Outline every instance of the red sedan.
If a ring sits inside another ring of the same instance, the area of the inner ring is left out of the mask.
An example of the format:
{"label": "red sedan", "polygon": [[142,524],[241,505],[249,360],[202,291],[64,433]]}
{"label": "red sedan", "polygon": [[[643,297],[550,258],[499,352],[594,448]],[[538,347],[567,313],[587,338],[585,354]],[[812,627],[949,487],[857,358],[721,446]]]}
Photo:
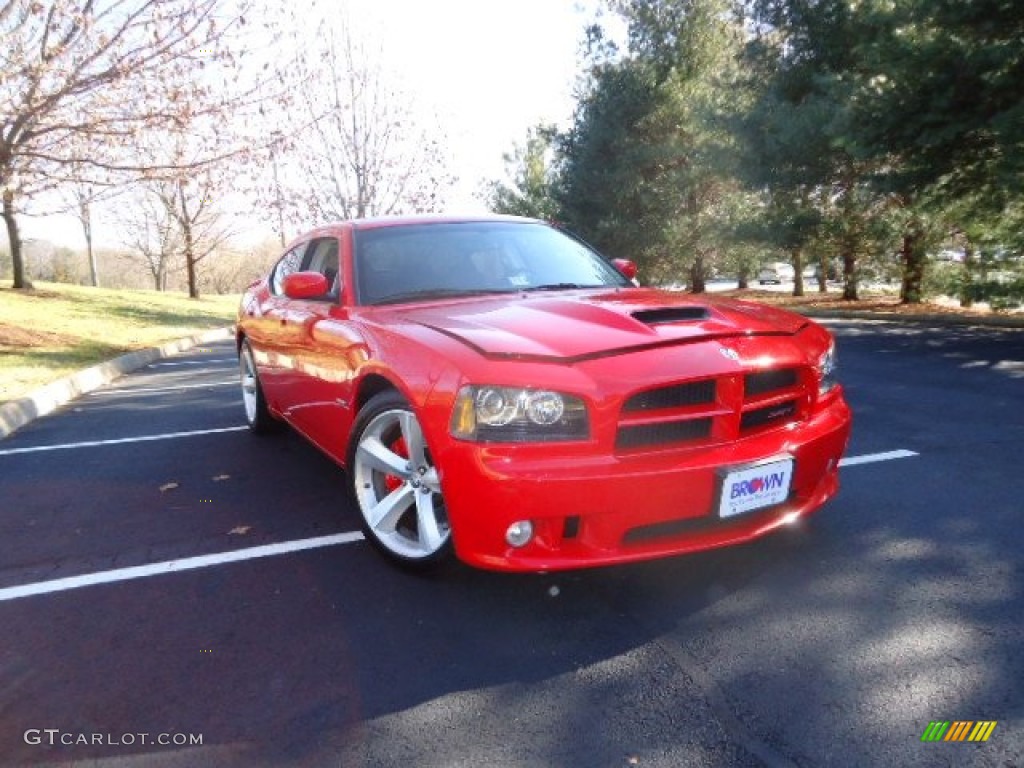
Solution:
{"label": "red sedan", "polygon": [[749,541],[813,512],[838,491],[838,464],[848,440],[851,416],[835,377],[835,351],[830,333],[804,317],[748,302],[675,294],[634,286],[631,262],[608,261],[582,242],[542,222],[508,217],[353,220],[317,229],[293,242],[266,278],[251,285],[240,306],[237,338],[246,418],[254,433],[287,422],[344,467],[367,539],[391,559],[410,566],[425,566],[455,555],[468,564],[491,569],[541,571],[630,562]]}

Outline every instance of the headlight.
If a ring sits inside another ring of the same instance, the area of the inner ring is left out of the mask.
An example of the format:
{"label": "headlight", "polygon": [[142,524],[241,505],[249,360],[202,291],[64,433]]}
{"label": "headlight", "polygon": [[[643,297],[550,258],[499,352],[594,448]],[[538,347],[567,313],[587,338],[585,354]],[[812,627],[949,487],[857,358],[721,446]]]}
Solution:
{"label": "headlight", "polygon": [[487,385],[483,386],[465,386],[458,392],[451,421],[451,434],[457,438],[487,442],[521,442],[578,440],[588,438],[589,430],[586,406],[580,398],[552,391]]}
{"label": "headlight", "polygon": [[837,362],[834,342],[819,360],[818,364],[819,382],[819,395],[824,395],[834,388],[838,382],[836,376]]}

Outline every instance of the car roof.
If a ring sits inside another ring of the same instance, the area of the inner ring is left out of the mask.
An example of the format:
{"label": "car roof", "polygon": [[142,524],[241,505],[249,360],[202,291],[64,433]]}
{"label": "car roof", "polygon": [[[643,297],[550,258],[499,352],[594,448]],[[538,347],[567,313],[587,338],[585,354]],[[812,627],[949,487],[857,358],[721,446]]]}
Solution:
{"label": "car roof", "polygon": [[492,222],[527,223],[543,223],[536,219],[517,216],[494,214],[460,215],[447,214],[420,214],[416,215],[387,216],[337,221],[326,226],[350,227],[357,229],[369,229],[385,227],[440,223],[469,223]]}

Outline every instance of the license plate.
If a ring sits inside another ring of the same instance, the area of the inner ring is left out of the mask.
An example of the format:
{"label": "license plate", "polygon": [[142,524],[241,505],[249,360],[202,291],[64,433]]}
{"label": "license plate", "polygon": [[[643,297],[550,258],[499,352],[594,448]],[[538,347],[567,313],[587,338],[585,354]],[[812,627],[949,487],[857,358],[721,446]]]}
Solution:
{"label": "license plate", "polygon": [[785,458],[731,470],[725,473],[722,482],[718,512],[719,518],[727,518],[779,504],[785,501],[789,496],[794,462],[792,458]]}

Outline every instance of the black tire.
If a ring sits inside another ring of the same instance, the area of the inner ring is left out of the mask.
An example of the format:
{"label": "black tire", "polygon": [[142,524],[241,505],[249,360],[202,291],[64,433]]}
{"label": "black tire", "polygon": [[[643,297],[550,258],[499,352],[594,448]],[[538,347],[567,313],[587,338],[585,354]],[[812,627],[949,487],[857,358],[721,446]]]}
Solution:
{"label": "black tire", "polygon": [[281,423],[272,416],[267,406],[262,387],[259,380],[259,374],[248,339],[243,339],[239,349],[239,365],[244,411],[249,429],[256,434],[267,434],[280,431]]}
{"label": "black tire", "polygon": [[390,560],[406,568],[418,570],[436,567],[453,559],[452,537],[440,485],[439,475],[412,407],[398,392],[391,390],[374,395],[358,413],[351,433],[347,455],[347,474],[350,492],[359,513],[361,527],[368,541]]}

